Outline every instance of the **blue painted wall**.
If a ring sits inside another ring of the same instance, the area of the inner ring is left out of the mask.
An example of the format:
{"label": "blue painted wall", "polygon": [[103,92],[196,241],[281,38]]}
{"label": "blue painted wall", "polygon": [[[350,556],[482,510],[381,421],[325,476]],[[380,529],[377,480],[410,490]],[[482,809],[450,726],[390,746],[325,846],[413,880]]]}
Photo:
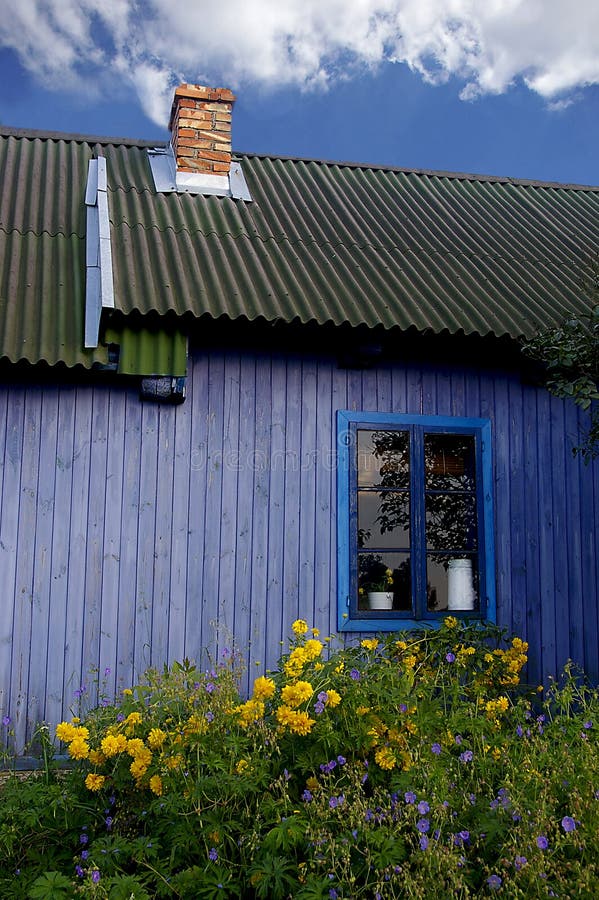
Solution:
{"label": "blue painted wall", "polygon": [[598,681],[598,585],[599,466],[586,467],[570,453],[578,438],[578,411],[539,389],[521,384],[517,374],[446,366],[437,370],[412,364],[362,371],[337,369],[334,360],[218,352],[192,359],[186,403],[176,408],[140,403],[135,387],[3,385],[0,389],[1,520],[0,525],[0,715],[11,714],[20,747],[38,719],[56,723],[74,707],[82,684],[93,703],[95,679],[109,696],[131,683],[147,667],[187,656],[205,663],[201,647],[216,655],[234,644],[247,653],[248,680],[275,663],[292,620],[301,615],[326,634],[334,631],[336,619],[335,414],[338,408],[491,418],[493,433],[498,621],[530,642],[532,682],[556,673],[569,656],[584,667]]}

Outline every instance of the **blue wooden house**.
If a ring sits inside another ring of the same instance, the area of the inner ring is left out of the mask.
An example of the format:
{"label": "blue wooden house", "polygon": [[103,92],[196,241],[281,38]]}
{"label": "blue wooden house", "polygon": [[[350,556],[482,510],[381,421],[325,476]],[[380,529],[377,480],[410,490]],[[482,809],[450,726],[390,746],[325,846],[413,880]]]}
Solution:
{"label": "blue wooden house", "polygon": [[438,623],[447,615],[495,621],[530,642],[529,680],[556,674],[569,657],[599,679],[599,470],[572,455],[583,424],[576,406],[549,396],[520,352],[520,339],[588,308],[579,280],[588,255],[599,246],[599,188],[481,176],[230,153],[232,94],[183,84],[175,93],[169,146],[127,140],[2,129],[0,133],[0,587],[0,716],[10,716],[21,748],[38,720],[57,722],[75,707],[82,692],[90,702],[130,685],[147,668],[187,657],[200,661],[235,647],[245,655],[248,677],[274,664],[295,617],[343,638]]}

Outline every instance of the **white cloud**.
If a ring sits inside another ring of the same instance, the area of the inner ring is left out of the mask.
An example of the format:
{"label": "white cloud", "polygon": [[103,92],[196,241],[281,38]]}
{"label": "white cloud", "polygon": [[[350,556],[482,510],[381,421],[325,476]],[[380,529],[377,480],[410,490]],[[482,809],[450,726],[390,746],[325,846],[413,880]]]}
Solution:
{"label": "white cloud", "polygon": [[593,0],[497,0],[222,0],[218,2],[179,0],[18,0],[0,0],[0,46],[13,48],[26,68],[47,85],[101,90],[116,84],[115,77],[134,87],[148,116],[161,125],[167,120],[172,85],[181,80],[238,87],[249,81],[269,87],[296,85],[304,89],[322,87],[362,66],[370,67],[393,62],[406,64],[434,84],[455,77],[462,82],[461,97],[469,100],[486,93],[502,93],[519,78],[558,109],[572,101],[568,95],[585,86],[599,83],[599,2]]}

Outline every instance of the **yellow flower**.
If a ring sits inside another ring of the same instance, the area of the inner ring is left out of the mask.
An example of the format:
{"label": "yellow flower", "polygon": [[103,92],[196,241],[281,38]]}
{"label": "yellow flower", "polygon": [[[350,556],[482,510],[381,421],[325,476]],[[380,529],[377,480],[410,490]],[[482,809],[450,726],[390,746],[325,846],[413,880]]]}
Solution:
{"label": "yellow flower", "polygon": [[254,682],[253,694],[254,698],[266,700],[272,697],[275,692],[275,684],[273,680],[264,676],[259,676]]}
{"label": "yellow flower", "polygon": [[75,737],[70,743],[68,749],[69,756],[70,756],[74,759],[84,759],[89,756],[90,748],[86,741],[80,737]]}
{"label": "yellow flower", "polygon": [[124,696],[132,696],[133,692],[131,689],[127,688],[124,688],[122,692]]}
{"label": "yellow flower", "polygon": [[360,716],[363,716],[370,712],[370,707],[365,706],[361,706],[356,708],[356,714]]}
{"label": "yellow flower", "polygon": [[104,737],[101,742],[101,749],[104,755],[109,758],[127,749],[128,743],[127,738],[123,735],[115,735],[109,734]]}
{"label": "yellow flower", "polygon": [[317,777],[311,776],[306,781],[306,787],[312,792],[317,791],[320,787]]}
{"label": "yellow flower", "polygon": [[95,765],[102,765],[106,760],[105,756],[98,750],[90,750],[89,757],[90,762]]}
{"label": "yellow flower", "polygon": [[378,639],[374,638],[369,638],[361,640],[361,646],[366,649],[372,651],[376,650],[379,644]]}
{"label": "yellow flower", "polygon": [[403,663],[406,668],[410,669],[414,668],[417,662],[416,656],[412,655],[408,655],[403,659]]}
{"label": "yellow flower", "polygon": [[141,779],[148,769],[148,765],[143,761],[136,758],[132,762],[130,766],[130,772],[133,777],[137,780]]}
{"label": "yellow flower", "polygon": [[169,770],[173,770],[180,767],[184,764],[184,760],[183,756],[179,755],[166,757],[165,764]]}
{"label": "yellow flower", "polygon": [[186,737],[195,734],[204,734],[208,731],[209,724],[205,717],[200,717],[194,714],[193,713],[188,720],[184,730]]}
{"label": "yellow flower", "polygon": [[302,735],[308,734],[315,723],[315,720],[310,718],[307,713],[295,710],[283,704],[277,710],[276,716],[280,726],[286,727],[293,732]]}
{"label": "yellow flower", "polygon": [[491,754],[496,761],[497,761],[501,758],[502,754],[501,750],[499,748],[495,747],[491,752]]}
{"label": "yellow flower", "polygon": [[148,744],[150,748],[154,750],[160,748],[164,743],[167,737],[167,733],[159,728],[152,728],[149,733],[147,739]]}
{"label": "yellow flower", "polygon": [[317,658],[321,655],[323,648],[323,644],[319,640],[313,639],[308,639],[303,648],[307,659],[311,661]]}
{"label": "yellow flower", "polygon": [[308,630],[308,626],[305,620],[301,619],[298,619],[293,622],[291,627],[293,632],[296,636],[301,636],[306,634]]}
{"label": "yellow flower", "polygon": [[390,770],[394,768],[396,764],[396,757],[392,749],[388,747],[382,747],[377,750],[375,754],[375,762],[383,769]]}
{"label": "yellow flower", "polygon": [[70,723],[62,721],[56,728],[56,735],[60,741],[68,743],[76,737],[77,731],[76,727]]}
{"label": "yellow flower", "polygon": [[138,712],[131,712],[127,717],[125,721],[125,726],[131,728],[142,723],[142,715]]}
{"label": "yellow flower", "polygon": [[237,764],[235,770],[237,774],[241,774],[249,768],[249,762],[245,759],[240,759]]}
{"label": "yellow flower", "polygon": [[311,698],[313,694],[313,687],[308,681],[297,681],[296,683],[284,686],[281,692],[281,697],[283,704],[295,708]]}
{"label": "yellow flower", "polygon": [[143,750],[145,746],[143,740],[140,738],[132,738],[127,741],[126,751],[130,756],[134,757]]}
{"label": "yellow flower", "polygon": [[161,777],[158,775],[154,775],[150,778],[149,785],[150,789],[156,796],[161,796],[163,792],[163,785]]}
{"label": "yellow flower", "polygon": [[311,632],[314,638],[315,638],[319,637],[320,633],[319,629],[313,627],[311,630]]}
{"label": "yellow flower", "polygon": [[263,701],[255,699],[251,699],[234,708],[232,712],[239,715],[239,723],[243,728],[247,728],[251,724],[259,720],[264,714],[265,706]]}
{"label": "yellow flower", "polygon": [[105,782],[105,776],[98,774],[93,773],[89,773],[86,777],[85,782],[85,786],[91,791],[95,792],[100,790],[103,786]]}
{"label": "yellow flower", "polygon": [[341,701],[341,696],[337,691],[333,690],[329,690],[327,693],[327,698],[326,705],[332,708],[337,706]]}
{"label": "yellow flower", "polygon": [[444,627],[450,630],[456,628],[458,624],[458,620],[452,616],[447,616],[443,621]]}
{"label": "yellow flower", "polygon": [[308,660],[308,659],[304,646],[295,648],[291,653],[288,660],[284,665],[284,671],[290,678],[298,677],[301,673]]}
{"label": "yellow flower", "polygon": [[395,642],[397,647],[400,651],[402,651],[406,650],[408,645],[405,641],[401,640]]}

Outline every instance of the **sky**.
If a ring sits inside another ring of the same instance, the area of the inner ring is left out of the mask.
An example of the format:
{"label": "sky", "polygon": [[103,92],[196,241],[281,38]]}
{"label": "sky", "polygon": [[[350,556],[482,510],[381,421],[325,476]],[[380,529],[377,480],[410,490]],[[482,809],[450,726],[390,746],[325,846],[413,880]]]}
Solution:
{"label": "sky", "polygon": [[233,117],[233,147],[235,151],[599,185],[599,0],[217,0],[0,0],[0,125],[92,135],[119,136],[164,141],[174,85],[184,82],[232,88],[237,96]]}

